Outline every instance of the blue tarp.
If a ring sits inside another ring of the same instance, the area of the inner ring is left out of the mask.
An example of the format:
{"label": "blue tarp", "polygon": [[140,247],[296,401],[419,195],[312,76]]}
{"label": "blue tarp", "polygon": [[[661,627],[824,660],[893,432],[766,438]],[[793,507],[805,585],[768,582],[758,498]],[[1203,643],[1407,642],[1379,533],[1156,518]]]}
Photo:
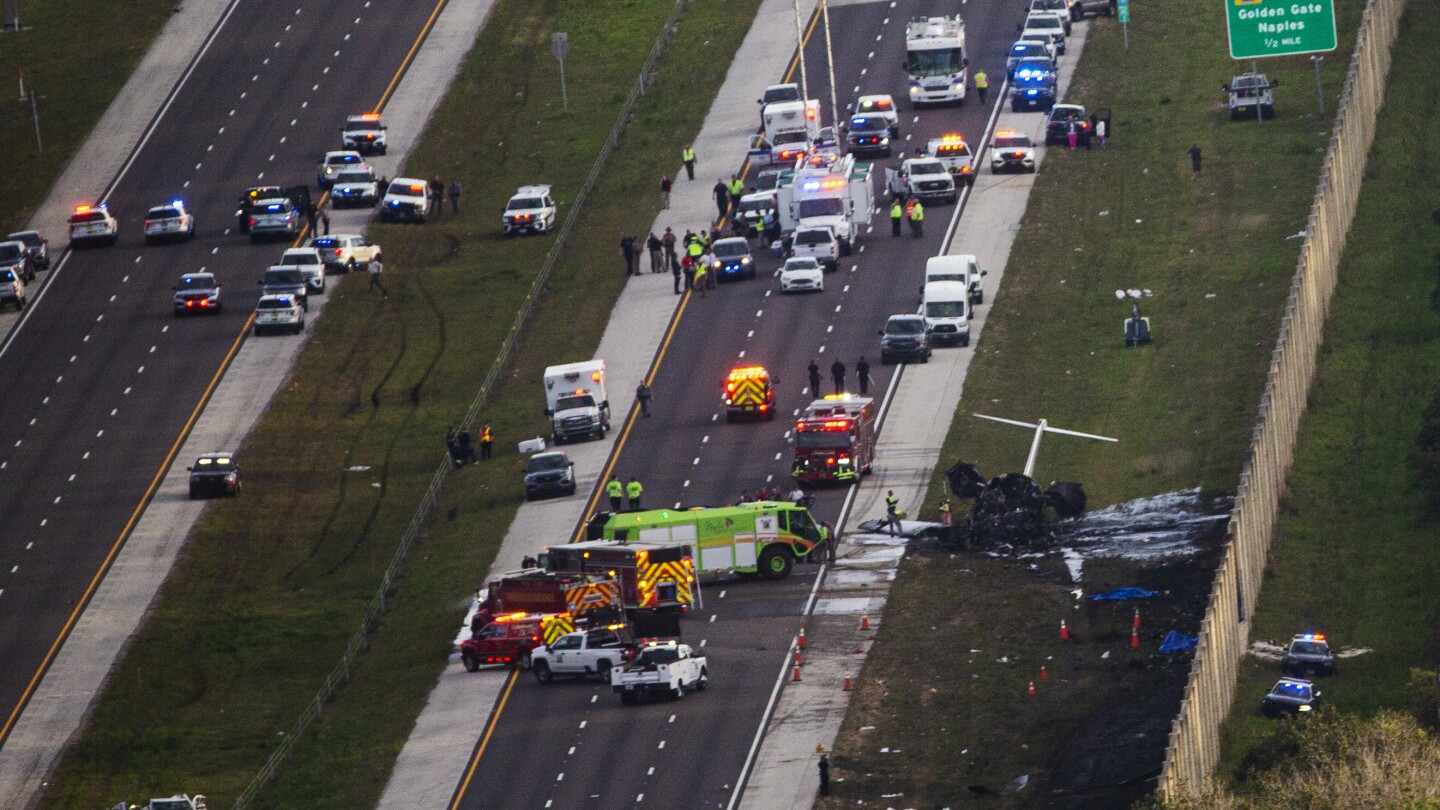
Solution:
{"label": "blue tarp", "polygon": [[1171,630],[1165,637],[1159,649],[1160,653],[1169,653],[1178,652],[1195,648],[1197,645],[1197,638],[1185,635],[1177,631]]}
{"label": "blue tarp", "polygon": [[1159,593],[1155,591],[1151,591],[1133,587],[1115,589],[1104,593],[1089,596],[1090,601],[1101,601],[1141,599],[1152,597]]}

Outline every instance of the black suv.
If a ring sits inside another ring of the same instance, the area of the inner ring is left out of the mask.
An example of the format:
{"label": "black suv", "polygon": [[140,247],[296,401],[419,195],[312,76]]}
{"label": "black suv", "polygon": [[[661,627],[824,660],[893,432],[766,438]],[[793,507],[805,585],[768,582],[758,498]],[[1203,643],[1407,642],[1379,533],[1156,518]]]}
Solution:
{"label": "black suv", "polygon": [[877,116],[853,116],[849,123],[846,136],[848,149],[853,154],[868,154],[877,153],[889,157],[892,152],[890,126],[884,118]]}
{"label": "black suv", "polygon": [[0,243],[0,270],[10,270],[25,281],[33,281],[35,277],[35,267],[29,252],[24,243],[17,241],[5,241]]}
{"label": "black suv", "polygon": [[191,499],[214,496],[238,496],[241,488],[240,471],[231,454],[227,453],[208,453],[200,456],[191,467],[187,468],[189,472],[189,495]]}
{"label": "black suv", "polygon": [[547,452],[533,455],[527,463],[524,479],[527,500],[531,500],[551,494],[572,495],[576,493],[576,481],[574,465],[563,452]]}
{"label": "black suv", "polygon": [[1094,126],[1083,105],[1059,104],[1052,108],[1047,118],[1045,142],[1047,146],[1067,143],[1070,129],[1073,124],[1077,135],[1077,145],[1089,148]]}
{"label": "black suv", "polygon": [[1051,60],[1044,57],[1026,57],[1017,61],[1014,72],[1011,94],[1011,111],[1018,112],[1031,109],[1047,110],[1054,106],[1056,99],[1056,77]]}
{"label": "black suv", "polygon": [[48,241],[38,230],[15,232],[7,236],[4,241],[18,241],[25,245],[33,264],[39,269],[44,270],[49,268],[50,264],[48,249]]}
{"label": "black suv", "polygon": [[912,361],[927,362],[931,355],[931,347],[930,334],[923,317],[919,315],[894,315],[889,318],[884,329],[879,332],[881,339],[881,362],[887,364],[899,361]]}

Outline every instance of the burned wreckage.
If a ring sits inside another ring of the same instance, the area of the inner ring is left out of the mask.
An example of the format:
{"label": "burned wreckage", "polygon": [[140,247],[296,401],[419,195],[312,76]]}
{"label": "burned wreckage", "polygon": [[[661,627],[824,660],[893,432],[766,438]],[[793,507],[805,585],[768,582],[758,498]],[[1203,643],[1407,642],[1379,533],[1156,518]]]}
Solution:
{"label": "burned wreckage", "polygon": [[950,491],[956,498],[974,502],[969,519],[957,521],[950,529],[949,543],[967,548],[980,549],[1003,548],[1036,550],[1048,547],[1051,535],[1046,520],[1047,507],[1059,518],[1074,518],[1084,513],[1087,499],[1082,485],[1076,482],[1057,482],[1042,490],[1033,478],[1023,473],[1010,472],[987,480],[976,466],[961,460],[947,470],[946,477]]}

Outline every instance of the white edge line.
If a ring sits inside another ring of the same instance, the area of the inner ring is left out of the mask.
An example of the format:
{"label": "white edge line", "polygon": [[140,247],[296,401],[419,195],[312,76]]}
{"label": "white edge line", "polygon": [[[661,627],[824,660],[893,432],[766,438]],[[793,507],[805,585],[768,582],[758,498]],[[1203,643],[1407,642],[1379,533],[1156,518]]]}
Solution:
{"label": "white edge line", "polygon": [[[940,251],[937,255],[946,255],[949,249],[958,225],[958,221],[973,189],[973,184],[967,184],[966,188],[962,193],[962,198],[957,202],[951,220],[941,244]],[[981,142],[981,149],[982,153],[991,140],[998,118],[1006,97],[1006,89],[1010,83],[1008,75],[1001,85],[997,100],[983,134]],[[978,178],[979,170],[974,174]]]}

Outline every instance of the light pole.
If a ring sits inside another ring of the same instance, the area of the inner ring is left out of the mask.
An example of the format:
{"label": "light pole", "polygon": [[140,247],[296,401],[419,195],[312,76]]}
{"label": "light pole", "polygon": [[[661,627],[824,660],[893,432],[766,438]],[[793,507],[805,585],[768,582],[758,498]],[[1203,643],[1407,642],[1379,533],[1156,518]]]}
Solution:
{"label": "light pole", "polygon": [[1319,104],[1319,112],[1322,117],[1325,113],[1325,107],[1320,69],[1320,65],[1324,57],[1321,55],[1315,54],[1310,57],[1314,67],[1317,91],[1317,96]]}
{"label": "light pole", "polygon": [[821,0],[821,7],[824,18],[826,41],[827,61],[829,69],[829,77],[832,112],[832,121],[838,137],[839,125],[839,110],[837,102],[836,86],[830,25],[828,13],[828,0]]}

